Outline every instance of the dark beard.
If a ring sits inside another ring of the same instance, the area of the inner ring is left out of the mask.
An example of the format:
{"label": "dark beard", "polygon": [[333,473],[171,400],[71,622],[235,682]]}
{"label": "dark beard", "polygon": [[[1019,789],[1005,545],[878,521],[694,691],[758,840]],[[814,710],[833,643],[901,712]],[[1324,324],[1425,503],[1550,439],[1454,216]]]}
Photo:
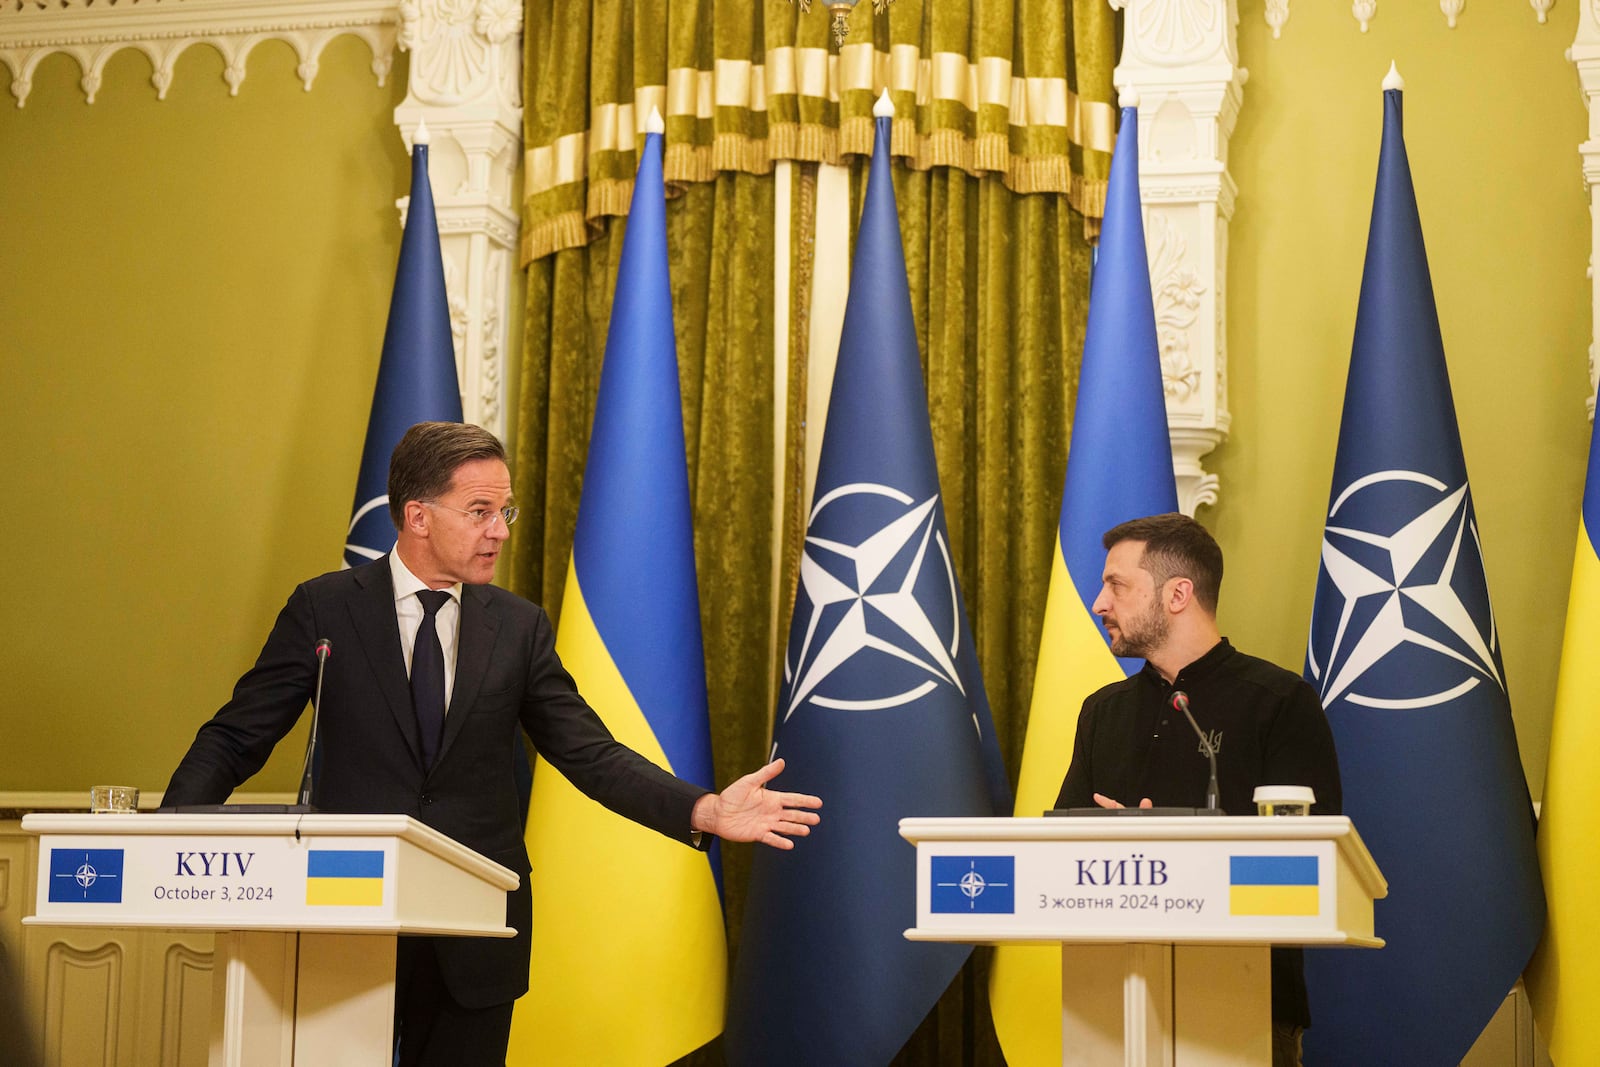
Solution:
{"label": "dark beard", "polygon": [[1148,613],[1137,618],[1128,620],[1122,625],[1117,636],[1112,640],[1111,651],[1115,656],[1127,658],[1146,658],[1165,643],[1168,637],[1170,626],[1168,618],[1157,604]]}

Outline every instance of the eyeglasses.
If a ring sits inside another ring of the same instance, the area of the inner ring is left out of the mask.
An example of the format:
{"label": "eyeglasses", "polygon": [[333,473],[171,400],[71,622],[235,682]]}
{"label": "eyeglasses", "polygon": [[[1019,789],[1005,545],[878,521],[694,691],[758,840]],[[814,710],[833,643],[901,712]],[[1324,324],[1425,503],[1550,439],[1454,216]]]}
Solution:
{"label": "eyeglasses", "polygon": [[468,516],[474,526],[481,527],[492,526],[494,519],[499,517],[508,527],[516,521],[520,510],[517,506],[507,506],[497,509],[478,508],[474,509],[462,509],[432,502],[422,501],[423,505],[433,508],[441,508]]}

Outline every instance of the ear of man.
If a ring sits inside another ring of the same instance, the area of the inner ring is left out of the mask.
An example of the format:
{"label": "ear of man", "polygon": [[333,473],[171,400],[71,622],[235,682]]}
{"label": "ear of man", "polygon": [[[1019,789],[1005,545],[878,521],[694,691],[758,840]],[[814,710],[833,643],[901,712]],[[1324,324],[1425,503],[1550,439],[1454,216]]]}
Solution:
{"label": "ear of man", "polygon": [[405,532],[416,537],[428,537],[428,514],[429,510],[422,502],[413,500],[406,502],[404,512]]}
{"label": "ear of man", "polygon": [[1184,577],[1169,578],[1165,584],[1164,597],[1166,608],[1171,613],[1176,614],[1185,610],[1196,603],[1194,584],[1191,579]]}

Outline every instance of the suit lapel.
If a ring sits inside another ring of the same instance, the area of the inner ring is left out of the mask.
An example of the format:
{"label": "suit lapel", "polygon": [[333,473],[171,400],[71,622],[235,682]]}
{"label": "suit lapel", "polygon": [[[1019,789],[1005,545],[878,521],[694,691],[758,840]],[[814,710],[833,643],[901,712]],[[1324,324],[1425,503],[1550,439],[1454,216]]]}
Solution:
{"label": "suit lapel", "polygon": [[471,714],[488,668],[500,621],[490,609],[488,592],[481,586],[464,585],[462,589],[460,618],[454,682],[438,758],[442,762],[460,731],[466,717]]}
{"label": "suit lapel", "polygon": [[359,589],[348,605],[365,656],[399,730],[419,767],[421,761],[419,737],[400,637],[388,561],[387,555],[369,566],[358,568],[355,574]]}

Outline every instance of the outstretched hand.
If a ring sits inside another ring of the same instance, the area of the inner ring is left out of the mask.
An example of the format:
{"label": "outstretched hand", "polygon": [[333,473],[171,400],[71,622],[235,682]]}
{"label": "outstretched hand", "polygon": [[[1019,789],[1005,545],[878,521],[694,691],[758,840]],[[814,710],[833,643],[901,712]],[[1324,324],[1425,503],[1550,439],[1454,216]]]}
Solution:
{"label": "outstretched hand", "polygon": [[[1123,808],[1125,805],[1103,794],[1095,793],[1092,798],[1099,807],[1113,809]],[[1147,797],[1141,800],[1138,807],[1149,810],[1153,805],[1151,799]]]}
{"label": "outstretched hand", "polygon": [[791,837],[808,835],[821,818],[812,809],[820,808],[822,801],[816,796],[767,789],[767,784],[784,769],[784,760],[780,758],[732,783],[721,794],[708,794],[697,801],[691,819],[693,830],[710,833],[729,841],[761,842],[776,848],[793,849]]}

